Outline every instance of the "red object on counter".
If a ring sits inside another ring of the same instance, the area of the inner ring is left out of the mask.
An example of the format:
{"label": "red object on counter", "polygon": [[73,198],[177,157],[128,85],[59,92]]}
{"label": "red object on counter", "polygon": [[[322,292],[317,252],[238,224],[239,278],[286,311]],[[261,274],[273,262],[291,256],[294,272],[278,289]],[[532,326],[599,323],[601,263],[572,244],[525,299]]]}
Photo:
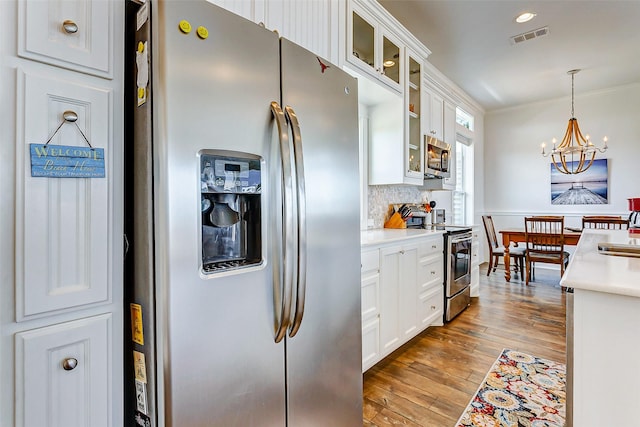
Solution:
{"label": "red object on counter", "polygon": [[632,211],[640,211],[640,198],[628,198],[629,206],[629,210]]}

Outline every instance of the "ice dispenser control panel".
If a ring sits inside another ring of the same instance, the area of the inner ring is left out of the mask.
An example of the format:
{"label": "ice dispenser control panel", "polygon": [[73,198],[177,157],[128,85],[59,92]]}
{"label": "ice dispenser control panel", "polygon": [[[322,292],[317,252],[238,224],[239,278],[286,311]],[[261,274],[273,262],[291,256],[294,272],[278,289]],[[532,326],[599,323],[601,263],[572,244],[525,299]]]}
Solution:
{"label": "ice dispenser control panel", "polygon": [[210,156],[203,155],[202,187],[203,191],[209,191],[221,193],[227,192],[238,193],[259,193],[261,189],[260,174],[260,165],[259,161],[253,161],[253,163],[248,160],[235,158]]}
{"label": "ice dispenser control panel", "polygon": [[203,150],[200,154],[200,176],[202,239],[202,269],[206,274],[238,269],[262,263],[261,242],[261,158],[253,154],[224,151]]}

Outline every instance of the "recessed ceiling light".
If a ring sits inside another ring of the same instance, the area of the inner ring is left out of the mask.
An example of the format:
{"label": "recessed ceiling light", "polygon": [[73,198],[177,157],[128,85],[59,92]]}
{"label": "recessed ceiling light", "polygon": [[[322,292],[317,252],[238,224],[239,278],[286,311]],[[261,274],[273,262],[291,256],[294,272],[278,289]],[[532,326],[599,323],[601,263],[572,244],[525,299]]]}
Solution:
{"label": "recessed ceiling light", "polygon": [[516,22],[519,23],[524,23],[529,21],[533,19],[536,15],[536,13],[530,12],[525,12],[516,17]]}
{"label": "recessed ceiling light", "polygon": [[395,62],[392,60],[387,60],[383,62],[383,65],[386,67],[391,67],[395,65]]}

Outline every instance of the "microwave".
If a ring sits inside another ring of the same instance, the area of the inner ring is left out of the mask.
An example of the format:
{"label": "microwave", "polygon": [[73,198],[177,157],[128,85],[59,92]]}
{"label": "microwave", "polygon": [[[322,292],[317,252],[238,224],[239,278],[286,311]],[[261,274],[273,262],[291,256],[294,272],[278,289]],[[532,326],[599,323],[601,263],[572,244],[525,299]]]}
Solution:
{"label": "microwave", "polygon": [[450,178],[450,152],[451,148],[450,144],[444,142],[432,136],[425,135],[425,150],[424,172],[425,178]]}

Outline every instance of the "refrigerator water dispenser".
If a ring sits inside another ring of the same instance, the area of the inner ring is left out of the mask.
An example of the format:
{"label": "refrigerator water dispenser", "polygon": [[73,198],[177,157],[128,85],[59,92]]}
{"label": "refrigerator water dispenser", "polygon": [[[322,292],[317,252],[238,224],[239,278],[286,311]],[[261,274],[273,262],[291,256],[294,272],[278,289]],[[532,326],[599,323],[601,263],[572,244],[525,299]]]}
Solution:
{"label": "refrigerator water dispenser", "polygon": [[218,152],[204,149],[200,154],[201,217],[202,233],[201,237],[202,257],[202,268],[205,273],[213,273],[241,268],[262,263],[261,246],[261,166],[260,157],[245,153],[227,152]]}

